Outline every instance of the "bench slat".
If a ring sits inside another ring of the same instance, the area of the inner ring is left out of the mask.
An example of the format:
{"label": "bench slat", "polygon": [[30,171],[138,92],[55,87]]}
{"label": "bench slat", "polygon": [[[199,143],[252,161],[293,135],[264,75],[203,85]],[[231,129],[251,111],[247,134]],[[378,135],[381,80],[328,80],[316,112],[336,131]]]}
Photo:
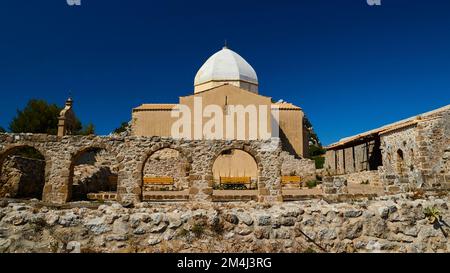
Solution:
{"label": "bench slat", "polygon": [[149,184],[166,185],[170,185],[174,184],[174,178],[170,177],[144,177],[144,179],[143,179],[145,184]]}
{"label": "bench slat", "polygon": [[283,184],[287,184],[300,183],[301,181],[301,177],[299,176],[282,176],[281,181]]}

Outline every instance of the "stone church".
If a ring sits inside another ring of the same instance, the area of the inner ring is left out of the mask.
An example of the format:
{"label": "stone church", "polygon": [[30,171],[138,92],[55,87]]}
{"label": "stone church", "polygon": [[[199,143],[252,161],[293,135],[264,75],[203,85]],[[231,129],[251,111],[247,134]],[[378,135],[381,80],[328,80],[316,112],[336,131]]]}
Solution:
{"label": "stone church", "polygon": [[[297,158],[308,158],[308,142],[307,131],[304,125],[304,113],[300,107],[283,101],[274,102],[271,97],[264,96],[259,94],[259,86],[257,74],[252,66],[238,54],[225,46],[224,48],[213,55],[203,64],[195,76],[193,93],[180,97],[178,104],[143,104],[132,111],[132,134],[136,136],[150,136],[173,137],[172,129],[178,118],[173,116],[173,112],[181,105],[191,109],[192,118],[190,124],[191,128],[189,138],[194,139],[208,139],[208,135],[202,134],[195,137],[195,121],[196,100],[201,99],[203,110],[211,106],[219,107],[225,111],[223,121],[234,114],[228,110],[233,106],[252,107],[264,106],[270,110],[265,113],[257,112],[256,123],[252,124],[250,115],[244,116],[245,122],[243,128],[235,121],[232,128],[225,127],[223,134],[228,139],[236,140],[240,131],[245,133],[243,140],[248,140],[251,132],[257,131],[256,139],[265,140],[274,137],[280,137],[284,151]],[[235,150],[231,154],[223,155],[218,159],[214,167],[214,175],[216,179],[222,176],[255,177],[257,170],[254,160],[245,152]],[[264,135],[260,133],[262,127],[268,128],[269,134]],[[207,123],[208,118],[202,116],[200,122]],[[232,119],[236,121],[236,114]]]}

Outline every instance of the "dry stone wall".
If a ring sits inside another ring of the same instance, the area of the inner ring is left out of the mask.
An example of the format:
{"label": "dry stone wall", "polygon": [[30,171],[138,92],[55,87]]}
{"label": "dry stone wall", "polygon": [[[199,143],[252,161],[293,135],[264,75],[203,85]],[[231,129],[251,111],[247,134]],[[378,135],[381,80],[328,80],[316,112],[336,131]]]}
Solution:
{"label": "dry stone wall", "polygon": [[418,200],[412,200],[403,194],[369,201],[365,200],[350,204],[332,204],[319,200],[275,204],[271,205],[254,202],[236,203],[186,203],[182,206],[175,204],[138,203],[134,208],[126,208],[117,203],[109,204],[90,209],[77,207],[69,209],[57,209],[31,203],[0,202],[0,252],[202,252],[330,252],[450,252],[450,243],[444,233],[450,233],[448,226],[439,227],[431,223],[424,212],[428,207],[439,210],[442,223],[450,223],[450,215],[447,197],[430,197]]}

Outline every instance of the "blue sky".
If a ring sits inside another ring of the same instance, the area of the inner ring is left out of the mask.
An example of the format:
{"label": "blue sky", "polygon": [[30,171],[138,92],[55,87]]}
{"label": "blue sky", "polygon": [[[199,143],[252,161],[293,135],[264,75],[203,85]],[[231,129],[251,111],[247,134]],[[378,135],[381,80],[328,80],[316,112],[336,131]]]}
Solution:
{"label": "blue sky", "polygon": [[93,122],[99,134],[107,134],[131,117],[131,109],[143,103],[177,103],[178,97],[192,93],[194,75],[206,59],[221,48],[226,38],[230,47],[244,57],[257,71],[260,82],[260,94],[289,101],[302,107],[312,122],[323,143],[328,144],[344,137],[446,105],[450,103],[450,0],[382,0],[382,6],[368,6],[365,0],[289,0],[267,1],[233,0],[223,1],[81,0],[82,6],[69,7],[65,0],[26,1],[22,0],[5,0],[0,3],[0,126],[7,128],[17,109],[23,108],[29,99],[38,98],[62,105],[71,90],[75,101],[76,113],[84,123]]}

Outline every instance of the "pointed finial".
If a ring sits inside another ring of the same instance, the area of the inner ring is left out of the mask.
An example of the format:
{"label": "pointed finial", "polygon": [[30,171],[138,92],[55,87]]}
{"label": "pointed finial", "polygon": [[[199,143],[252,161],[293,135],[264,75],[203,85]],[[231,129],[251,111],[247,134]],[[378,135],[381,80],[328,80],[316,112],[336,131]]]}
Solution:
{"label": "pointed finial", "polygon": [[228,49],[228,44],[226,39],[225,38],[224,45],[223,49]]}
{"label": "pointed finial", "polygon": [[72,96],[72,92],[70,90],[69,92],[69,96],[67,100],[66,99],[66,104],[67,106],[71,106],[73,102]]}

